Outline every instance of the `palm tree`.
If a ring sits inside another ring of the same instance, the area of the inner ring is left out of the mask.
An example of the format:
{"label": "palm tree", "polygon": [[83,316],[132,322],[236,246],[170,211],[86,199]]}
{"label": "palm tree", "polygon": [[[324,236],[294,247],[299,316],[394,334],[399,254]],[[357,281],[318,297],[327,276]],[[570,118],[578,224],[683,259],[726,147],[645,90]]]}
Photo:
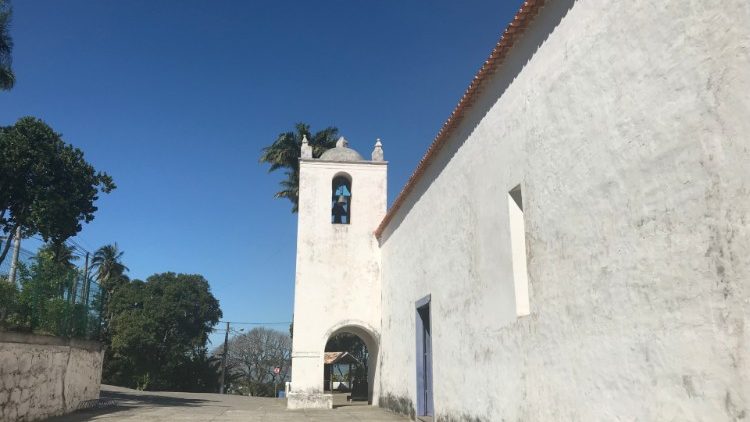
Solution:
{"label": "palm tree", "polygon": [[[76,268],[74,262],[80,258],[75,253],[75,248],[66,244],[61,241],[49,241],[42,246],[37,253],[34,275],[36,288],[47,289],[48,299],[58,294],[61,298],[66,292],[71,293],[75,284]],[[41,292],[37,289],[37,293]]]}
{"label": "palm tree", "polygon": [[280,182],[281,190],[274,194],[275,198],[287,198],[293,203],[292,212],[296,213],[298,209],[299,183],[299,164],[300,150],[303,137],[306,136],[310,145],[313,149],[313,157],[317,158],[328,149],[335,147],[338,131],[336,127],[329,127],[312,134],[309,125],[304,123],[296,123],[294,131],[285,132],[278,135],[277,139],[269,146],[263,148],[259,162],[270,164],[269,173],[284,168],[286,178]]}
{"label": "palm tree", "polygon": [[0,0],[0,90],[9,90],[14,86],[15,80],[15,76],[11,68],[11,54],[13,43],[9,33],[9,26],[11,18],[11,8],[8,0]]}
{"label": "palm tree", "polygon": [[101,246],[94,254],[91,263],[91,268],[96,270],[96,278],[98,283],[110,293],[119,282],[127,280],[124,274],[128,269],[122,262],[122,257],[125,253],[119,250],[117,243]]}
{"label": "palm tree", "polygon": [[109,306],[109,302],[115,290],[120,286],[129,283],[129,277],[123,273],[129,270],[122,262],[123,251],[119,250],[117,243],[102,246],[96,250],[92,258],[91,265],[91,269],[96,271],[96,279],[100,287],[100,293],[97,299],[98,303],[99,314],[101,321],[99,336],[101,341],[107,345],[111,341],[109,324],[112,319],[112,312]]}
{"label": "palm tree", "polygon": [[46,255],[50,257],[54,263],[59,265],[67,269],[72,269],[76,267],[73,262],[81,258],[75,254],[75,248],[62,242],[51,241],[41,247],[38,254],[43,256]]}

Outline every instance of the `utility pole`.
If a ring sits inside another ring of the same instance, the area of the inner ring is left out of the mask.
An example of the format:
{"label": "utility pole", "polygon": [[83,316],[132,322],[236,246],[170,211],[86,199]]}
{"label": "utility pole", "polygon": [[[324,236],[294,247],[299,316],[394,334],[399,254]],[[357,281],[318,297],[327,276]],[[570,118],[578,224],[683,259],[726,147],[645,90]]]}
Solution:
{"label": "utility pole", "polygon": [[20,249],[21,235],[21,230],[20,226],[16,228],[14,236],[14,246],[9,275],[9,282],[15,285],[18,262]]}
{"label": "utility pole", "polygon": [[[86,276],[84,281],[85,281],[83,297],[84,297],[84,304],[88,310],[90,298],[90,291],[91,281],[89,278],[89,267],[90,266],[86,265],[85,272]],[[89,254],[87,251],[86,257],[86,261],[88,264],[88,260]]]}
{"label": "utility pole", "polygon": [[224,348],[222,358],[222,370],[220,380],[220,394],[224,394],[225,388],[226,365],[228,350],[228,336],[230,329],[230,322],[226,321],[226,330],[225,335]]}
{"label": "utility pole", "polygon": [[84,273],[82,291],[82,302],[87,306],[88,299],[89,279],[88,272],[89,274],[89,252],[86,252],[85,257]]}
{"label": "utility pole", "polygon": [[[70,302],[74,307],[76,304],[76,293],[78,293],[78,276],[73,282],[73,290],[70,291],[70,295],[71,299]],[[83,265],[83,283],[80,289],[86,289],[86,270],[89,265],[89,254],[90,253],[86,252],[86,261]],[[83,294],[80,295],[83,297]]]}
{"label": "utility pole", "polygon": [[[88,277],[88,266],[89,254],[90,253],[86,252],[85,259],[83,274],[83,283],[81,287],[82,292],[81,296],[82,302],[84,302],[83,295],[83,291],[85,291]],[[77,296],[78,286],[79,285],[78,278],[76,278],[73,285],[72,294],[72,305],[75,305]]]}

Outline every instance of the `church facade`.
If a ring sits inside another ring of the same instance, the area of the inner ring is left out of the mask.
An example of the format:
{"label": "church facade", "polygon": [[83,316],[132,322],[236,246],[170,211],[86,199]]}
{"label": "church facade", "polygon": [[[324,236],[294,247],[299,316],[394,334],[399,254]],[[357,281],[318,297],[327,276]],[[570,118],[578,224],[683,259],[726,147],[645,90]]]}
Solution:
{"label": "church facade", "polygon": [[345,140],[316,160],[302,145],[300,171],[300,194],[292,376],[289,407],[330,407],[330,397],[323,393],[323,354],[326,341],[338,332],[351,332],[364,340],[370,352],[369,395],[372,403],[410,416],[431,416],[436,420],[741,420],[750,413],[750,341],[747,333],[750,297],[750,3],[744,0],[674,0],[658,1],[533,0],[525,2],[390,209],[386,211],[387,164],[379,141],[369,161],[347,147]]}

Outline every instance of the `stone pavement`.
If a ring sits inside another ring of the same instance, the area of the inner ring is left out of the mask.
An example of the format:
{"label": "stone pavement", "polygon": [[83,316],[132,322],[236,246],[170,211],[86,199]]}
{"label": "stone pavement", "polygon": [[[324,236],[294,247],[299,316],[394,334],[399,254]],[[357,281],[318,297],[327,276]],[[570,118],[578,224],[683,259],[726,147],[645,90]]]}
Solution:
{"label": "stone pavement", "polygon": [[371,422],[406,421],[406,418],[363,403],[348,405],[342,396],[334,396],[334,410],[286,410],[285,400],[281,399],[246,397],[242,396],[196,393],[158,392],[144,392],[118,387],[102,385],[100,398],[113,401],[117,405],[95,410],[83,410],[47,420],[51,422],[112,421],[279,421],[364,421]]}

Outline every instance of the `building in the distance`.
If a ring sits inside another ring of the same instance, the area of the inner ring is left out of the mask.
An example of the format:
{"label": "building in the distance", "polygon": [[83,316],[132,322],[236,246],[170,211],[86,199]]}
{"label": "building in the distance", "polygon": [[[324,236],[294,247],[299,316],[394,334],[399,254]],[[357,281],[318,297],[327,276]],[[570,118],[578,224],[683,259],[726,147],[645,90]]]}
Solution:
{"label": "building in the distance", "polygon": [[669,0],[659,1],[569,0],[525,1],[390,209],[386,213],[386,165],[379,142],[370,161],[341,143],[316,160],[303,145],[300,172],[299,224],[292,379],[289,407],[329,407],[331,398],[323,392],[323,359],[325,343],[335,334],[349,331],[363,338],[370,352],[368,387],[372,403],[411,416],[432,415],[440,421],[559,420],[738,420],[750,417],[750,69],[750,4],[745,0]]}

